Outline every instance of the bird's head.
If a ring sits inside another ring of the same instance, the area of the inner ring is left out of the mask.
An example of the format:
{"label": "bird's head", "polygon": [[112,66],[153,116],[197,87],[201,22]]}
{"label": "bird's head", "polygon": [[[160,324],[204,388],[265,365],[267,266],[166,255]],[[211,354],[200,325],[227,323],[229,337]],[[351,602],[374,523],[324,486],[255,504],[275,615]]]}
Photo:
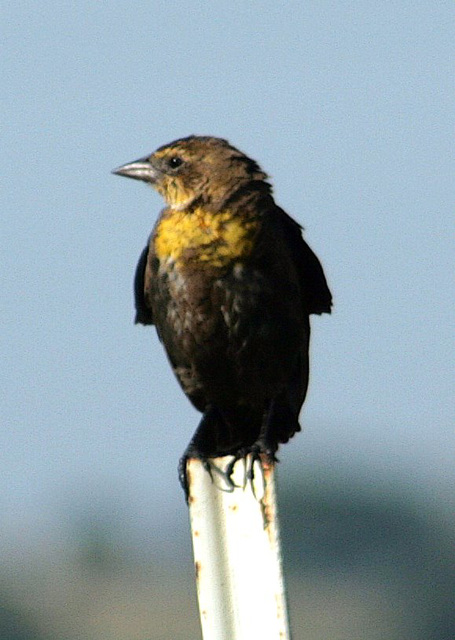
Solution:
{"label": "bird's head", "polygon": [[183,210],[196,203],[217,210],[239,189],[251,183],[261,183],[269,189],[269,185],[264,182],[268,177],[256,163],[223,139],[205,136],[189,136],[160,147],[151,155],[124,165],[114,170],[113,173],[140,180],[150,184],[160,193],[171,208]]}

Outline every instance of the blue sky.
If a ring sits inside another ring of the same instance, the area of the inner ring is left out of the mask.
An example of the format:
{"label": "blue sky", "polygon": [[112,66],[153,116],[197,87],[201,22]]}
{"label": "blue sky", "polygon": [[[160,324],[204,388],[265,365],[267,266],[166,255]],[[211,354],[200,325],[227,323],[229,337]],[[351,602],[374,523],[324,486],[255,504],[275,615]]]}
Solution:
{"label": "blue sky", "polygon": [[73,501],[98,503],[107,496],[145,514],[158,507],[162,520],[171,522],[176,509],[184,510],[175,466],[200,418],[177,387],[153,329],[133,326],[132,278],[137,258],[162,205],[159,196],[141,184],[109,175],[113,167],[142,156],[172,139],[194,133],[222,136],[256,159],[271,176],[277,202],[306,227],[306,239],[322,260],[336,301],[333,316],[313,319],[311,390],[301,418],[305,431],[281,451],[281,474],[293,466],[359,474],[373,484],[397,477],[430,499],[447,500],[453,480],[452,328],[449,321],[453,298],[453,252],[449,231],[453,210],[454,5],[450,2],[291,2],[281,5],[267,1],[219,3],[147,2],[123,3],[18,2],[3,11],[1,253],[3,281],[0,465],[4,479],[0,497],[6,538],[47,536]]}

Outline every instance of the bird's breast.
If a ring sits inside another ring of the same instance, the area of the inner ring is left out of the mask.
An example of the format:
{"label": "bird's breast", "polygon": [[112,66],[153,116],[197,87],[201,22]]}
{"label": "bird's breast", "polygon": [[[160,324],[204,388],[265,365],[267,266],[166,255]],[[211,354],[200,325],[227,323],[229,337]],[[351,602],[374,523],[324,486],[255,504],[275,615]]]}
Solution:
{"label": "bird's breast", "polygon": [[251,218],[244,218],[229,211],[214,213],[205,211],[200,207],[190,212],[170,209],[166,210],[157,225],[154,236],[154,248],[156,256],[163,265],[173,263],[179,271],[189,268],[222,268],[233,263],[240,258],[247,256],[252,252],[260,223],[259,219]]}

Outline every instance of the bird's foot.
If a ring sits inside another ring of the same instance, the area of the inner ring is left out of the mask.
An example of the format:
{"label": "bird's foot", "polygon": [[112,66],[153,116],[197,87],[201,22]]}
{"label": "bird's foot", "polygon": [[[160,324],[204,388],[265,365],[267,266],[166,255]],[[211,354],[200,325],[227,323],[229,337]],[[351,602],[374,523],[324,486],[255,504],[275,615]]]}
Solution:
{"label": "bird's foot", "polygon": [[214,481],[212,468],[208,457],[205,457],[198,452],[193,450],[194,451],[187,450],[179,460],[178,469],[178,475],[180,484],[184,492],[186,503],[189,504],[190,484],[188,474],[188,461],[191,459],[199,459],[201,462],[204,468],[209,474],[212,481]]}
{"label": "bird's foot", "polygon": [[[258,465],[263,475],[266,466],[272,465],[279,461],[275,455],[277,446],[266,446],[259,441],[248,447],[244,447],[235,452],[227,465],[223,470],[213,463],[216,457],[209,458],[203,455],[197,450],[188,449],[180,459],[178,467],[178,474],[180,483],[184,491],[186,502],[189,503],[190,495],[190,480],[188,472],[188,463],[190,459],[196,459],[200,460],[204,468],[210,476],[212,482],[214,482],[214,471],[223,478],[224,490],[231,492],[240,487],[244,489],[249,484],[256,496],[255,483],[255,471]],[[233,478],[233,474],[236,463],[241,460],[245,460],[245,467],[244,482],[240,485],[235,482]]]}
{"label": "bird's foot", "polygon": [[236,485],[232,477],[235,465],[238,461],[244,459],[246,468],[244,488],[248,482],[254,488],[253,484],[255,475],[255,464],[258,463],[263,471],[264,464],[271,465],[279,461],[275,454],[277,449],[276,445],[272,445],[259,440],[249,447],[244,447],[235,452],[232,459],[226,467],[225,472],[226,481],[232,489],[240,485]]}

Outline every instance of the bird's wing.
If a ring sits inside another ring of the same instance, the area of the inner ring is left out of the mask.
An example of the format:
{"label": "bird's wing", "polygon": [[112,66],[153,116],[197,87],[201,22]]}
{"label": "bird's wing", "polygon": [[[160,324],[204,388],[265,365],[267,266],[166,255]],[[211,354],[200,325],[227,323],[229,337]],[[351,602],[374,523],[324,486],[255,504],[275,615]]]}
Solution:
{"label": "bird's wing", "polygon": [[302,227],[281,209],[279,209],[282,224],[294,262],[297,268],[301,286],[304,292],[305,296],[306,307],[309,314],[314,314],[331,313],[332,301],[332,296],[327,284],[322,266],[317,257],[302,237]]}
{"label": "bird's wing", "polygon": [[148,305],[145,296],[145,283],[146,277],[149,277],[149,272],[147,268],[147,264],[149,251],[149,246],[147,243],[140,256],[136,269],[134,281],[134,293],[136,314],[135,317],[135,324],[141,323],[139,324],[149,325],[154,323],[152,311]]}

